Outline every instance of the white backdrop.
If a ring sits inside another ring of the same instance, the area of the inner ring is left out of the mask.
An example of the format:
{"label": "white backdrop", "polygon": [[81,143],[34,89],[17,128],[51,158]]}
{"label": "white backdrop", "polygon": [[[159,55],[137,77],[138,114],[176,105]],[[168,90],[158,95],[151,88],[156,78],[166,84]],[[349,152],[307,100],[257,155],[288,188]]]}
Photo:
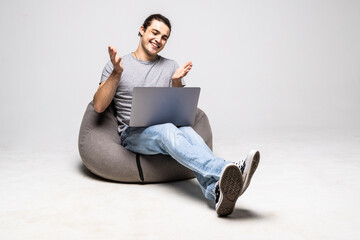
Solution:
{"label": "white backdrop", "polygon": [[96,90],[103,66],[108,61],[107,48],[109,44],[116,46],[121,54],[126,54],[136,49],[139,39],[136,34],[144,19],[152,13],[161,13],[171,20],[173,27],[171,37],[161,55],[176,60],[180,65],[192,59],[194,67],[186,79],[188,86],[198,86],[202,88],[199,106],[208,114],[216,139],[253,132],[259,134],[266,133],[339,130],[352,132],[360,136],[360,1],[342,0],[276,0],[272,1],[262,0],[243,1],[239,0],[207,1],[184,0],[175,2],[155,0],[149,1],[80,1],[18,0],[10,1],[0,0],[0,71],[1,75],[0,100],[0,150],[39,150],[67,146],[76,148],[78,131],[85,108]]}

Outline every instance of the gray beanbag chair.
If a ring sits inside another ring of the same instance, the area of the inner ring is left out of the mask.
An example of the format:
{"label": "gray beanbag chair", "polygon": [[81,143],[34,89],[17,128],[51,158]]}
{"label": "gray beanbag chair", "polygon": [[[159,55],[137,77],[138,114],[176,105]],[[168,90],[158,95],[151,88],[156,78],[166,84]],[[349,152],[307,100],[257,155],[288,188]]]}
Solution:
{"label": "gray beanbag chair", "polygon": [[[178,162],[169,156],[163,155],[140,155],[129,151],[120,145],[120,137],[117,131],[118,124],[115,115],[115,111],[113,103],[103,113],[99,114],[94,110],[92,101],[87,107],[81,124],[78,141],[79,152],[83,162],[88,169],[94,174],[109,180],[124,182],[139,182],[143,183],[172,181],[193,178],[194,176],[193,172],[179,164]],[[202,110],[198,109],[196,115],[195,122],[193,128],[204,140],[208,146],[212,149],[212,134],[209,122],[207,116]]]}

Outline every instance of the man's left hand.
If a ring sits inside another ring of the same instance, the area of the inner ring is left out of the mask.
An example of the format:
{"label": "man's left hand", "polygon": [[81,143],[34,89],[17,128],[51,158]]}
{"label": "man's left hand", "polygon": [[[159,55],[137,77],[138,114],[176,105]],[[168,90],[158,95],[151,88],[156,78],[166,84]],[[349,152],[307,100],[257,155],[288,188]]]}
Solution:
{"label": "man's left hand", "polygon": [[172,77],[172,80],[179,80],[186,76],[189,71],[191,70],[192,66],[193,66],[191,61],[189,61],[184,65],[182,66],[177,69]]}

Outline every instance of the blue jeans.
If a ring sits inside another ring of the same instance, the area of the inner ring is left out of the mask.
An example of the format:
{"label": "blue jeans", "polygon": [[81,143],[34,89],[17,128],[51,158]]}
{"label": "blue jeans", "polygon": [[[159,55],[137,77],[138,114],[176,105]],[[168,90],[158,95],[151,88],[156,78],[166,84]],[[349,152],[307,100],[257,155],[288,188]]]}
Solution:
{"label": "blue jeans", "polygon": [[144,128],[134,127],[127,127],[121,134],[121,138],[122,146],[131,151],[141,154],[149,155],[160,154],[169,155],[181,164],[194,172],[197,179],[206,198],[213,200],[215,200],[214,188],[216,183],[220,178],[221,173],[223,169],[229,162],[215,156],[199,135],[190,127],[179,127],[179,128],[172,124],[167,123]]}

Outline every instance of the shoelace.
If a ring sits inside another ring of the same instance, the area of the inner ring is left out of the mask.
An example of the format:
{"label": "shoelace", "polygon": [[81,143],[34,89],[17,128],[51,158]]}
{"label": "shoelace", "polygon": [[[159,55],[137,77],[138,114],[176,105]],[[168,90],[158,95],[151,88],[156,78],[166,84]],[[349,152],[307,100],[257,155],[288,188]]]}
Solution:
{"label": "shoelace", "polygon": [[244,160],[240,162],[235,162],[235,166],[236,164],[240,169],[242,174],[243,174],[246,166],[246,160]]}

